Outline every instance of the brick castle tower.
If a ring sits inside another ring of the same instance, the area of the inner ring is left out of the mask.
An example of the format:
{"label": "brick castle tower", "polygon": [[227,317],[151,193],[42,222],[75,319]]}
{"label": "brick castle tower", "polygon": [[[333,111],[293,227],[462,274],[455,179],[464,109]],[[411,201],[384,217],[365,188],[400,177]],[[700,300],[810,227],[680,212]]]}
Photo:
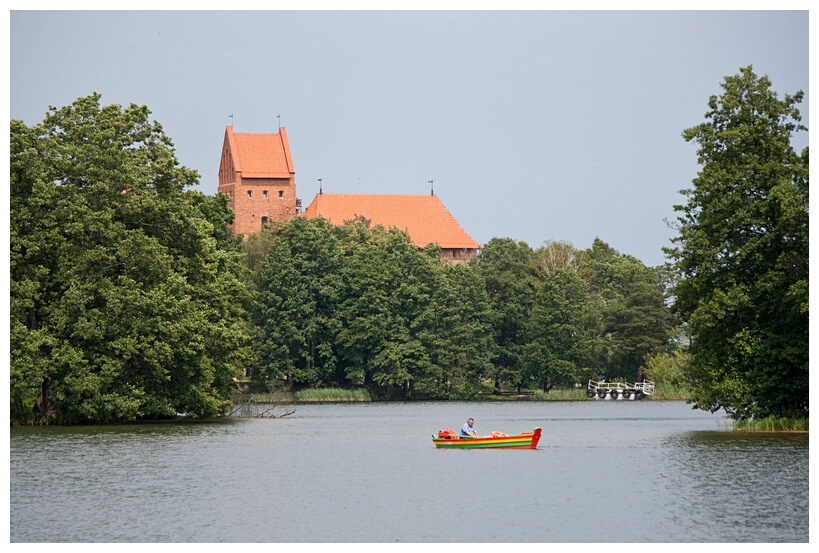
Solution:
{"label": "brick castle tower", "polygon": [[295,174],[285,128],[281,127],[278,133],[234,133],[232,126],[227,126],[223,146],[219,172],[218,192],[228,194],[232,200],[229,206],[236,213],[232,232],[246,236],[261,231],[262,225],[274,221],[290,219],[300,211],[300,202],[296,197]]}

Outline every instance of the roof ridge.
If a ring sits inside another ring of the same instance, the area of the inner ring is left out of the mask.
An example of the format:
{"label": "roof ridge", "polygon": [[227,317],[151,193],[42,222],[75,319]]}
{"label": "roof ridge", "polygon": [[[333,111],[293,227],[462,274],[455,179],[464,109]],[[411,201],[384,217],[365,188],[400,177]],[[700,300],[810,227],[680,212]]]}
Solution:
{"label": "roof ridge", "polygon": [[234,135],[244,135],[265,136],[277,136],[280,134],[278,133],[273,133],[253,132],[233,132]]}
{"label": "roof ridge", "polygon": [[437,198],[437,196],[423,193],[356,193],[330,192],[324,192],[319,195],[334,195],[339,196],[343,195],[350,196],[406,196],[419,197],[417,196],[426,197],[433,197]]}

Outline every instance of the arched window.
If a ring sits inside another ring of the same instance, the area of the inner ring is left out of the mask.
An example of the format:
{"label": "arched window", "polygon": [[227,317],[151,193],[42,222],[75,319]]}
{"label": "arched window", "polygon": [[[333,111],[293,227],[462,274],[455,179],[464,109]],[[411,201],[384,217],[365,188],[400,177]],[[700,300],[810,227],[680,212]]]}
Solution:
{"label": "arched window", "polygon": [[266,225],[268,222],[268,217],[264,216],[261,219],[261,221],[262,225]]}

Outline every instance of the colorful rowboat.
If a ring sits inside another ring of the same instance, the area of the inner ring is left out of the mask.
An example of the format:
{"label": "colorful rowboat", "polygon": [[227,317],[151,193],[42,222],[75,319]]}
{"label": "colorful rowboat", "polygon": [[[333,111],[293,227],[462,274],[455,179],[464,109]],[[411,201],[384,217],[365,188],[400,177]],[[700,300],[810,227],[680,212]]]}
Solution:
{"label": "colorful rowboat", "polygon": [[437,436],[433,434],[432,439],[437,448],[446,449],[496,448],[515,449],[536,449],[543,430],[539,427],[532,432],[526,432],[511,435],[495,432],[488,436],[482,437],[460,436],[450,429],[439,432]]}

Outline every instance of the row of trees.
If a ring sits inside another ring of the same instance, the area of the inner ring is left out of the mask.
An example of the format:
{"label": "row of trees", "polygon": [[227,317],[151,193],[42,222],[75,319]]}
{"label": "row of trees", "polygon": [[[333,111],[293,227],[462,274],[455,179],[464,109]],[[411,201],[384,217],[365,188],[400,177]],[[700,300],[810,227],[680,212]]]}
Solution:
{"label": "row of trees", "polygon": [[491,381],[496,389],[569,386],[591,377],[640,381],[643,369],[690,386],[696,408],[725,411],[737,418],[807,416],[809,381],[808,282],[809,154],[791,147],[793,134],[804,129],[797,108],[802,92],[779,99],[767,79],[746,68],[723,82],[723,94],[711,97],[705,122],[684,132],[684,139],[697,143],[701,170],[679,206],[675,244],[666,250],[670,262],[661,272],[597,240],[583,251],[559,241],[534,249],[508,238],[494,238],[470,265],[441,266],[435,244],[418,251],[404,232],[370,227],[362,218],[337,227],[321,219],[274,224],[244,243],[227,228],[232,218],[225,196],[208,196],[185,189],[198,181],[196,172],[178,165],[171,142],[144,106],[100,106],[97,93],[61,109],[51,108],[43,122],[32,127],[12,120],[10,146],[10,403],[12,421],[36,420],[64,423],[102,422],[171,417],[181,412],[200,418],[226,412],[243,370],[261,385],[366,387],[388,397],[470,398]]}
{"label": "row of trees", "polygon": [[269,385],[286,381],[291,388],[325,386],[366,386],[387,397],[466,398],[477,394],[483,381],[494,382],[495,389],[534,387],[547,391],[556,386],[572,386],[592,376],[637,380],[647,356],[667,350],[672,328],[670,310],[665,306],[661,275],[632,256],[620,254],[598,239],[589,250],[578,250],[564,242],[551,242],[533,251],[527,244],[509,239],[492,239],[472,264],[443,266],[439,261],[440,249],[431,244],[419,251],[405,232],[372,227],[362,218],[338,227],[322,219],[298,219],[267,226],[260,235],[251,236],[246,245],[249,273],[257,297],[251,310],[254,362],[251,373],[256,381]]}

